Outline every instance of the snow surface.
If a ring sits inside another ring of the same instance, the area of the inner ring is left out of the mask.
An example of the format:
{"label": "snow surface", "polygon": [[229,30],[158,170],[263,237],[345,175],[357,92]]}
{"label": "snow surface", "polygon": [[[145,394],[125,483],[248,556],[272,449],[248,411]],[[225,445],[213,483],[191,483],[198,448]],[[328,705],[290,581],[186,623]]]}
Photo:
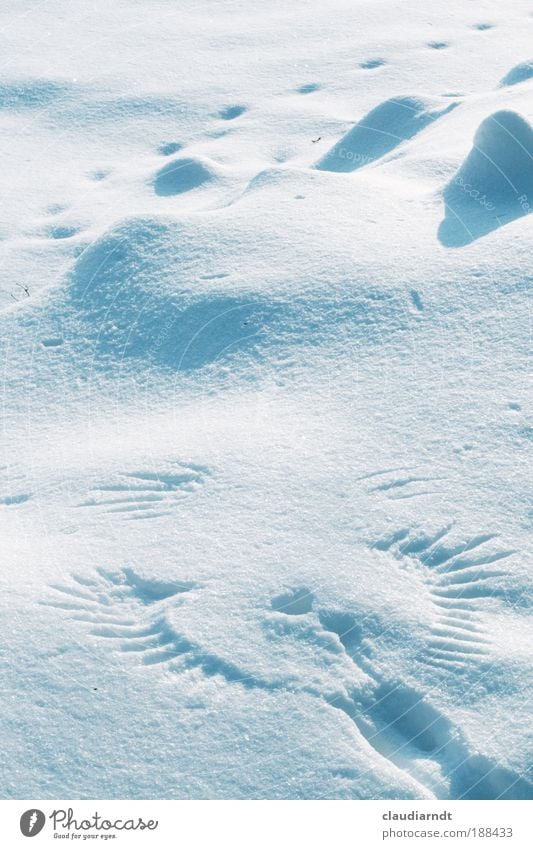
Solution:
{"label": "snow surface", "polygon": [[532,433],[528,371],[533,183],[532,4],[337,0],[327,3],[115,0],[110,2],[4,0],[0,13],[3,48],[0,76],[1,240],[2,455],[0,468],[3,795],[8,798],[532,798],[531,693],[531,582],[527,557],[532,521],[528,459]]}

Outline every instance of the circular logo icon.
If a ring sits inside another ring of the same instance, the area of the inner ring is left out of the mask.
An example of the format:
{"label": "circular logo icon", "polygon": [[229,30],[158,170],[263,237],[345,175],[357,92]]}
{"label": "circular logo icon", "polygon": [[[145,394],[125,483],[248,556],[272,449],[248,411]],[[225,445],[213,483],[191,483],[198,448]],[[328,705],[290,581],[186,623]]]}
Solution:
{"label": "circular logo icon", "polygon": [[20,817],[20,828],[23,835],[27,837],[33,837],[40,833],[45,824],[46,818],[44,813],[37,809],[29,809]]}

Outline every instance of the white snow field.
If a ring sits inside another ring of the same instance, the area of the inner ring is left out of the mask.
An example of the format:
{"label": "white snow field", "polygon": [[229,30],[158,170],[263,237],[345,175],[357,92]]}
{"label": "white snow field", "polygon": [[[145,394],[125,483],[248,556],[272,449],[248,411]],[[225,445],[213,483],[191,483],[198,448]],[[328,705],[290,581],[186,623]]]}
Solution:
{"label": "white snow field", "polygon": [[244,0],[3,0],[0,11],[0,152],[2,167],[0,319],[2,455],[0,459],[1,615],[1,785],[3,798],[532,799],[533,793],[531,726],[532,583],[527,554],[531,537],[531,395],[528,381],[533,183],[533,4],[524,0],[422,3],[411,0],[272,0],[267,5]]}

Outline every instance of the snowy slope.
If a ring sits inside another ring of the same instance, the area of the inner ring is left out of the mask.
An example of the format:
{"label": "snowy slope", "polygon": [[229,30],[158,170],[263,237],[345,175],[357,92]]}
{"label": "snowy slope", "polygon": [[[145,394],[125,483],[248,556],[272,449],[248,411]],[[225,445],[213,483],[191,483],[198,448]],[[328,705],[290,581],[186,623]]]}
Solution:
{"label": "snowy slope", "polygon": [[0,12],[5,57],[0,70],[0,147],[5,198],[0,211],[2,395],[0,476],[3,788],[9,798],[532,798],[531,692],[530,445],[532,433],[528,376],[533,184],[532,15],[526,2],[451,3],[422,10],[419,3],[365,2],[267,4],[128,0],[94,4],[7,2]]}

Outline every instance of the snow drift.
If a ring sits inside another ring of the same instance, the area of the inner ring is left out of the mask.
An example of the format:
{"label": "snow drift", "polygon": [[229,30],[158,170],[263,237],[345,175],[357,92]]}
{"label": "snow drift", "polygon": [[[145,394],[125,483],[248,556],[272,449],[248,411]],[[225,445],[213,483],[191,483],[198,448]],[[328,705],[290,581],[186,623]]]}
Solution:
{"label": "snow drift", "polygon": [[529,213],[533,202],[533,130],[527,121],[515,112],[501,111],[490,116],[482,122],[476,134],[473,147],[464,163],[446,187],[443,193],[447,213],[439,231],[440,240],[447,246],[460,246],[473,241],[508,223]]}
{"label": "snow drift", "polygon": [[457,104],[444,98],[433,98],[413,96],[405,96],[387,100],[376,107],[363,118],[327,153],[318,162],[315,167],[320,170],[340,172],[351,172],[382,157],[396,148],[404,142],[411,139],[434,121],[454,108]]}

